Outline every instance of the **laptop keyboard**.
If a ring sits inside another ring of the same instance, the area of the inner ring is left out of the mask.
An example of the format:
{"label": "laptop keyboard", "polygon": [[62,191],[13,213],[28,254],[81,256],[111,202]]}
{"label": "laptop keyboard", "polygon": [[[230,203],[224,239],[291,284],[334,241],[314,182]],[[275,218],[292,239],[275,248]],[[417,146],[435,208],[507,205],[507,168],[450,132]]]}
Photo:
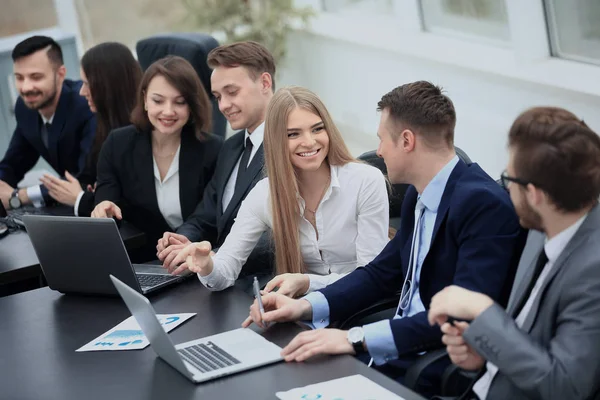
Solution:
{"label": "laptop keyboard", "polygon": [[157,286],[165,282],[178,279],[178,276],[165,275],[155,274],[146,274],[138,273],[136,275],[141,287],[146,288]]}
{"label": "laptop keyboard", "polygon": [[26,208],[22,208],[12,209],[8,211],[8,214],[13,217],[17,217],[18,218],[23,216],[24,215],[48,215],[48,213],[38,209],[31,207],[24,207]]}
{"label": "laptop keyboard", "polygon": [[199,370],[205,373],[242,363],[214,343],[209,341],[210,342],[198,344],[178,350],[178,353],[188,362],[194,366]]}

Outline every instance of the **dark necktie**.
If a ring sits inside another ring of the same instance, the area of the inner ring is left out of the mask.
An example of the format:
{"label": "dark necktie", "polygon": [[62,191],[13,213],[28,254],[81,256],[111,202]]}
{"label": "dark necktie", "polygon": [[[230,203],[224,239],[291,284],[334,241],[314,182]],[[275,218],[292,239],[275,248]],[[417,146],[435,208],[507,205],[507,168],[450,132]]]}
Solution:
{"label": "dark necktie", "polygon": [[44,125],[43,129],[41,131],[42,140],[45,147],[48,148],[49,140],[49,136],[51,127],[51,123],[47,122]]}
{"label": "dark necktie", "polygon": [[239,188],[245,186],[241,183],[244,181],[243,178],[247,170],[249,161],[253,146],[252,142],[249,137],[246,139],[246,143],[244,151],[243,151],[238,170],[235,187],[236,192],[241,189]]}
{"label": "dark necktie", "polygon": [[544,248],[542,248],[537,260],[532,278],[526,290],[520,300],[518,304],[513,313],[513,317],[516,318],[529,298],[534,287],[539,278],[542,271],[548,261],[548,257],[547,256]]}

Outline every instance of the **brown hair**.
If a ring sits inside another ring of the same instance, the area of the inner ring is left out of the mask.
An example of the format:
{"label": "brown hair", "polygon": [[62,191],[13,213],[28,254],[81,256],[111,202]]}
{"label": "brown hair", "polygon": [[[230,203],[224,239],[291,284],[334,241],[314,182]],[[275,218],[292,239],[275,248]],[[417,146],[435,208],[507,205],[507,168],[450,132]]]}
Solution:
{"label": "brown hair", "polygon": [[142,70],[139,64],[135,59],[130,49],[121,43],[113,42],[106,42],[97,45],[86,51],[81,60],[81,67],[86,75],[91,96],[97,110],[96,115],[97,126],[90,160],[95,166],[101,148],[109,133],[113,130],[130,124],[130,115],[136,104],[136,95],[142,76]]}
{"label": "brown hair", "polygon": [[188,124],[192,125],[194,129],[196,137],[200,140],[207,138],[205,132],[209,132],[211,128],[212,107],[207,94],[196,72],[190,63],[182,57],[176,56],[167,56],[151,64],[145,72],[138,89],[136,105],[131,115],[131,121],[139,131],[145,132],[151,129],[151,124],[147,114],[144,109],[146,91],[153,78],[159,75],[164,77],[173,87],[179,91],[184,98],[190,109],[190,117]]}
{"label": "brown hair", "polygon": [[270,74],[272,81],[272,90],[275,91],[275,76],[276,68],[274,59],[271,53],[263,46],[257,42],[249,41],[219,46],[214,49],[208,54],[207,61],[209,67],[213,69],[222,66],[231,68],[242,66],[247,69],[252,79],[255,80],[265,72]]}
{"label": "brown hair", "polygon": [[[383,96],[378,103],[378,111],[387,110],[394,121],[420,135],[431,148],[439,147],[440,141],[453,148],[454,136],[454,130],[456,122],[456,115],[453,103],[447,96],[443,94],[441,88],[426,81],[418,81],[397,87]],[[393,140],[398,140],[396,135]]]}
{"label": "brown hair", "polygon": [[302,108],[318,116],[322,119],[326,131],[329,137],[329,147],[327,159],[330,165],[343,165],[355,161],[345,144],[341,135],[325,106],[317,95],[307,89],[295,85],[277,90],[268,106],[266,115],[264,139],[264,150],[266,171],[269,179],[269,190],[272,215],[277,274],[305,272],[304,263],[301,255],[299,241],[299,222],[301,217],[297,196],[299,190],[294,168],[290,159],[287,132],[287,123],[290,113],[297,108]]}
{"label": "brown hair", "polygon": [[530,183],[545,191],[553,203],[560,209],[566,211],[576,211],[596,203],[600,194],[600,137],[572,113],[561,108],[549,107],[538,107],[527,110],[516,119],[509,132],[509,147],[514,150],[514,173],[520,179]]}

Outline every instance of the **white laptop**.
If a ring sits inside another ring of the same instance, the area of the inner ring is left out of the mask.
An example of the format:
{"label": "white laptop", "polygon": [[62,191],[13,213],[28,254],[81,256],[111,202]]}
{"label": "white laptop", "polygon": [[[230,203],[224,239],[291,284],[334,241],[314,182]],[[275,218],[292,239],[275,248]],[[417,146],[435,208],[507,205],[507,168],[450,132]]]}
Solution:
{"label": "white laptop", "polygon": [[159,322],[155,312],[148,299],[110,274],[112,282],[147,337],[154,351],[166,362],[193,382],[198,383],[281,361],[281,348],[250,329],[242,328],[187,342],[175,346]]}

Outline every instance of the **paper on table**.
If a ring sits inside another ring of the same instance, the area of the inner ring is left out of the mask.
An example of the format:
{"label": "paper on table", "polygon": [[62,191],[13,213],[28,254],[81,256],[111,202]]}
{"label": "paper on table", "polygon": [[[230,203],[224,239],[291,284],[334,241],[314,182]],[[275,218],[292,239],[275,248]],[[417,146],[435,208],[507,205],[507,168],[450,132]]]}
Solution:
{"label": "paper on table", "polygon": [[[143,349],[150,344],[134,317],[131,316],[116,326],[80,348],[76,350],[77,352],[92,351],[121,350]],[[157,316],[165,331],[169,332],[197,313],[182,313],[180,314],[158,314]]]}
{"label": "paper on table", "polygon": [[286,392],[277,392],[276,395],[280,400],[405,400],[405,399],[391,392],[365,377],[357,374],[351,376],[314,384],[299,388],[292,389]]}

